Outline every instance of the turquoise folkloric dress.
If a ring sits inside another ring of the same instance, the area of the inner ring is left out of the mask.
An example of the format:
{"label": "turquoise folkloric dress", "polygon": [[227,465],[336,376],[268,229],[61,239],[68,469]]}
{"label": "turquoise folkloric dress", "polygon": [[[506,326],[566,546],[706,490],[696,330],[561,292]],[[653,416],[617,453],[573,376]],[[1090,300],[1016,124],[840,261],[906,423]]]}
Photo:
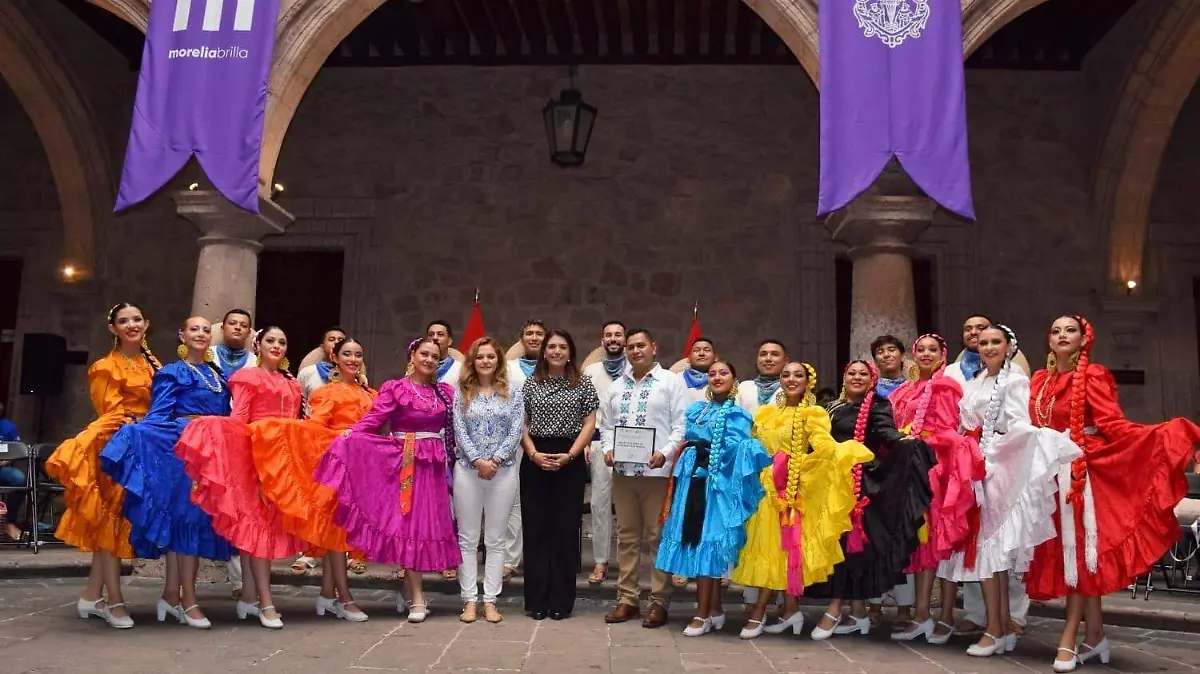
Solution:
{"label": "turquoise folkloric dress", "polygon": [[696,402],[686,410],[685,442],[689,443],[679,454],[672,472],[672,487],[668,497],[669,509],[661,534],[656,567],[666,572],[687,577],[721,577],[735,563],[746,540],[746,522],[756,511],[765,492],[758,474],[772,462],[763,446],[751,437],[752,417],[731,400],[722,403]]}

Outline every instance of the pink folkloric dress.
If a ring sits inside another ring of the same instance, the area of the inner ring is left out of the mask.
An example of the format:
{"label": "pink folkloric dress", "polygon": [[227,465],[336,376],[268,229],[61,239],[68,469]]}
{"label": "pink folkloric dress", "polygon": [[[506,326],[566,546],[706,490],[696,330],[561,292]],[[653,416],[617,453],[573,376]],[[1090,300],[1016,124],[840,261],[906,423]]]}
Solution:
{"label": "pink folkloric dress", "polygon": [[[347,542],[371,561],[399,565],[416,571],[433,572],[459,567],[462,559],[452,516],[445,435],[454,394],[450,384],[420,385],[406,378],[385,382],[368,413],[352,427],[352,434],[338,438],[321,460],[315,472],[316,480],[338,492],[334,521],[347,532]],[[377,434],[387,425],[390,435]]]}
{"label": "pink folkloric dress", "polygon": [[967,544],[969,533],[968,516],[977,503],[971,482],[983,480],[983,460],[976,440],[959,434],[959,403],[963,395],[962,387],[954,379],[944,376],[905,382],[889,396],[897,426],[904,432],[918,436],[928,444],[936,455],[937,463],[929,472],[929,483],[934,495],[927,516],[927,538],[913,555],[907,573],[936,569],[939,563]]}

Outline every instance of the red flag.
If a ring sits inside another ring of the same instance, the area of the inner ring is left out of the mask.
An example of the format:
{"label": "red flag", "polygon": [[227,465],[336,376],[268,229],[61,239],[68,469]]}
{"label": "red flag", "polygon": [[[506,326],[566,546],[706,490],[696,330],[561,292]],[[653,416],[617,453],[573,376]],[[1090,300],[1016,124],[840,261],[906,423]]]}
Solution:
{"label": "red flag", "polygon": [[471,344],[476,340],[486,335],[480,304],[477,296],[466,326],[460,336],[458,346],[458,350],[465,354],[469,349]]}
{"label": "red flag", "polygon": [[702,335],[701,329],[698,320],[698,307],[694,307],[692,320],[685,343],[685,347],[683,352],[682,359],[688,359],[690,356],[690,352],[695,343]]}

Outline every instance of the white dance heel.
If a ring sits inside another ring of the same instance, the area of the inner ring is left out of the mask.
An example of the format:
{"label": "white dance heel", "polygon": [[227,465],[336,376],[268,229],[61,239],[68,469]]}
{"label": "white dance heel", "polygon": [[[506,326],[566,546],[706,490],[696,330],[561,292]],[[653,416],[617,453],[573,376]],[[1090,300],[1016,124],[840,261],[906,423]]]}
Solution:
{"label": "white dance heel", "polygon": [[1058,646],[1057,651],[1062,652],[1066,652],[1071,655],[1071,659],[1067,660],[1061,660],[1055,659],[1052,666],[1053,671],[1061,673],[1074,671],[1078,667],[1080,660],[1076,652],[1070,649]]}
{"label": "white dance heel", "polygon": [[[260,624],[264,627],[270,629],[282,629],[283,625],[283,621],[274,606],[263,606],[258,614]],[[274,618],[266,618],[265,613],[269,610],[275,610],[278,615]]]}
{"label": "white dance heel", "polygon": [[402,593],[398,592],[396,596],[396,612],[402,616],[410,612],[411,608],[408,602],[403,597]]}
{"label": "white dance heel", "polygon": [[211,621],[206,617],[195,619],[189,616],[188,612],[194,609],[199,609],[198,605],[191,606],[180,610],[181,623],[193,628],[200,629],[211,629]]}
{"label": "white dance heel", "polygon": [[992,640],[992,644],[987,646],[982,646],[977,643],[970,646],[966,651],[968,655],[978,657],[986,657],[999,654],[1006,652],[1008,641],[1006,636],[997,637],[985,632],[983,636]]}
{"label": "white dance heel", "polygon": [[802,631],[804,623],[804,615],[798,610],[788,618],[772,624],[764,626],[763,631],[769,634],[782,634],[790,629],[794,635],[799,635]]}
{"label": "white dance heel", "polygon": [[250,603],[239,600],[236,604],[236,612],[238,619],[243,620],[247,619],[248,616],[259,616],[261,612],[257,602],[253,603]]}
{"label": "white dance heel", "polygon": [[324,597],[318,596],[316,606],[316,612],[318,616],[324,616],[327,612],[337,618],[353,622],[363,622],[368,620],[368,616],[364,612],[347,610],[346,605],[334,599],[328,599]]}
{"label": "white dance heel", "polygon": [[[954,625],[949,624],[939,620],[937,620],[934,629],[930,631],[926,638],[927,643],[934,645],[945,645],[956,632]],[[936,633],[936,626],[941,626],[949,628],[949,632],[940,635]]]}
{"label": "white dance heel", "polygon": [[834,621],[833,627],[828,629],[822,628],[819,622],[813,629],[809,636],[814,640],[824,640],[828,639],[835,634],[837,628],[840,622],[840,617],[830,614],[827,612],[822,615]]}
{"label": "white dance heel", "polygon": [[420,623],[424,622],[428,615],[427,604],[414,602],[410,607],[407,620],[411,623]]}
{"label": "white dance heel", "polygon": [[[1099,657],[1101,664],[1108,664],[1111,657],[1111,646],[1106,636],[1097,645],[1091,646],[1085,643],[1080,644],[1081,651],[1077,655],[1078,660],[1082,664],[1093,658]],[[1087,649],[1085,653],[1081,649]]]}
{"label": "white dance heel", "polygon": [[712,631],[713,625],[711,618],[702,618],[698,617],[693,617],[692,621],[700,620],[702,624],[698,627],[694,627],[690,624],[683,630],[682,635],[689,637],[697,637],[705,635]]}
{"label": "white dance heel", "polygon": [[764,621],[750,619],[742,629],[739,634],[739,638],[745,640],[753,639],[759,637],[764,631]]}
{"label": "white dance heel", "polygon": [[156,615],[158,622],[165,622],[167,615],[173,616],[176,622],[183,622],[181,615],[182,611],[178,605],[173,606],[163,599],[159,598],[156,604]]}
{"label": "white dance heel", "polygon": [[1017,633],[1013,632],[1005,635],[1005,640],[1006,644],[1005,649],[1005,653],[1015,651],[1019,637]]}
{"label": "white dance heel", "polygon": [[79,599],[76,605],[78,615],[82,619],[86,619],[90,617],[97,617],[106,620],[104,608],[104,601],[102,598],[94,601]]}
{"label": "white dance heel", "polygon": [[848,624],[844,624],[840,623],[833,628],[833,634],[846,635],[853,634],[857,632],[864,636],[868,634],[871,626],[869,617],[860,617],[850,616],[852,623]]}
{"label": "white dance heel", "polygon": [[907,630],[891,632],[890,637],[893,641],[911,641],[924,636],[927,642],[933,635],[936,623],[932,618],[928,618],[920,623],[913,623]]}

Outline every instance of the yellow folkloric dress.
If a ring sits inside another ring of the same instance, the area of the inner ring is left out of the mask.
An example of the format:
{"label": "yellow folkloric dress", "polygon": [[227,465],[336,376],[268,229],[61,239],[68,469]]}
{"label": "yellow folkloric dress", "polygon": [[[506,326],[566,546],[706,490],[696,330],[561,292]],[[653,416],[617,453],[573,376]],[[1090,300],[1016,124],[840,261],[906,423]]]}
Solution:
{"label": "yellow folkloric dress", "polygon": [[122,559],[132,559],[134,554],[130,539],[131,526],[122,513],[125,490],[100,469],[99,455],[108,441],[124,424],[142,418],[149,409],[154,370],[142,355],[132,359],[115,352],[102,357],[91,365],[87,373],[90,397],[99,417],[75,437],[67,440],[58,447],[46,463],[47,473],[64,485],[66,508],[55,534],[62,542],[86,552],[105,550]]}
{"label": "yellow folkloric dress", "polygon": [[760,478],[766,491],[757,511],[747,523],[747,540],[732,576],[733,582],[746,586],[765,588],[799,596],[803,587],[826,580],[844,557],[840,539],[851,527],[850,513],[855,504],[852,470],[854,465],[872,460],[874,455],[862,444],[852,440],[839,443],[830,434],[831,423],[827,411],[817,406],[782,407],[776,403],[760,407],[754,417],[754,434],[772,457],[774,463],[761,472]]}

